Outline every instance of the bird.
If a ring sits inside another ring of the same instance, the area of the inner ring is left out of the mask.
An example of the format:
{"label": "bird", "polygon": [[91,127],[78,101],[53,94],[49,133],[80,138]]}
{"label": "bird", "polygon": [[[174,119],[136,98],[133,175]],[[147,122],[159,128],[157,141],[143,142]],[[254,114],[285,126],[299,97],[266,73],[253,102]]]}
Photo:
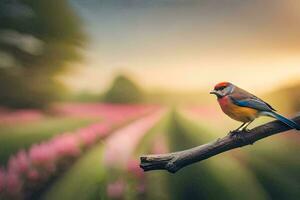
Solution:
{"label": "bird", "polygon": [[256,96],[237,86],[229,82],[219,82],[210,93],[216,95],[219,104],[223,112],[231,118],[238,121],[242,122],[242,125],[233,131],[229,132],[233,134],[245,131],[250,132],[247,128],[255,119],[261,116],[268,116],[276,119],[287,125],[293,129],[300,130],[300,125],[294,121],[287,118],[277,113],[275,109],[269,104]]}

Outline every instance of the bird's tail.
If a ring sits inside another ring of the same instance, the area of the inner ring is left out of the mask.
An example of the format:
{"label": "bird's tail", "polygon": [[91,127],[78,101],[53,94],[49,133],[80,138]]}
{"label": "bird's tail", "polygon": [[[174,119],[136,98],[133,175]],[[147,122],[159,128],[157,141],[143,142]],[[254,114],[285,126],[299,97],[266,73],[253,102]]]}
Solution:
{"label": "bird's tail", "polygon": [[277,119],[278,120],[284,123],[294,129],[299,130],[300,130],[300,125],[295,122],[295,121],[288,119],[285,117],[275,112],[265,112],[262,114],[269,116],[270,116]]}

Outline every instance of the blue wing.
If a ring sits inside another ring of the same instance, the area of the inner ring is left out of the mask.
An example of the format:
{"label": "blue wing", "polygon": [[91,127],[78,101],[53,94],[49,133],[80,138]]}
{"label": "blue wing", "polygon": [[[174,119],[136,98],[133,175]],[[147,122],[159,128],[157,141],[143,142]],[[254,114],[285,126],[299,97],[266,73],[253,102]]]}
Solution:
{"label": "blue wing", "polygon": [[241,99],[237,99],[233,97],[231,97],[232,102],[237,105],[243,107],[247,107],[255,109],[261,111],[274,111],[274,110],[270,105],[263,101],[257,98],[251,98]]}

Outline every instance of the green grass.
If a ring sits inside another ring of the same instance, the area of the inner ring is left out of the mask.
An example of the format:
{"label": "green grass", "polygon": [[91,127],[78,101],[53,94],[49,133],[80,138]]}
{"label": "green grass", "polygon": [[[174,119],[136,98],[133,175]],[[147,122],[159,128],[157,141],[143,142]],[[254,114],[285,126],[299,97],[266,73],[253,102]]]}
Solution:
{"label": "green grass", "polygon": [[[224,154],[211,158],[208,160],[196,163],[181,170],[174,175],[169,175],[169,188],[171,196],[171,199],[248,199],[267,199],[268,196],[260,185],[255,176],[250,170],[229,154]],[[213,135],[207,125],[203,126],[194,122],[177,112],[175,112],[173,116],[173,121],[169,130],[170,146],[172,151],[177,151],[193,147],[210,141]]]}
{"label": "green grass", "polygon": [[[144,199],[180,200],[183,199],[252,199],[292,199],[295,195],[299,196],[299,177],[297,173],[299,166],[299,159],[294,156],[287,157],[286,155],[299,151],[298,142],[286,149],[287,141],[283,141],[278,139],[260,143],[250,147],[237,149],[239,152],[239,158],[234,157],[230,152],[225,153],[187,167],[174,174],[170,174],[164,171],[151,171],[146,174],[147,191]],[[85,153],[70,169],[61,176],[57,178],[41,196],[39,200],[52,200],[61,199],[68,200],[75,199],[86,200],[107,199],[106,194],[106,185],[108,181],[118,177],[126,180],[127,172],[109,169],[103,166],[103,152],[106,145],[100,144]],[[182,113],[174,111],[165,115],[157,124],[146,133],[144,138],[140,142],[133,156],[138,157],[139,155],[149,153],[156,139],[162,136],[168,138],[167,142],[171,151],[177,151],[193,147],[207,142],[218,137],[215,133],[216,130],[206,123],[202,124],[198,121],[194,120]],[[124,199],[138,199],[134,195],[127,192]],[[133,188],[127,191],[131,191],[135,188]]]}
{"label": "green grass", "polygon": [[149,151],[149,150],[152,146],[154,141],[152,140],[155,140],[159,134],[163,134],[167,133],[167,129],[169,125],[171,117],[171,113],[169,112],[167,112],[154,127],[152,127],[146,135],[142,138],[137,147],[135,151],[135,155],[138,159],[139,155],[144,154]]}
{"label": "green grass", "polygon": [[[169,146],[168,142],[166,138],[168,133],[168,129],[172,121],[171,120],[172,113],[171,112],[167,112],[163,118],[150,130],[140,142],[135,152],[135,155],[138,159],[140,155],[149,154],[151,153],[151,150],[153,146],[157,139],[161,139],[164,138],[167,144],[165,145]],[[154,171],[156,172],[152,172],[146,173],[146,183],[147,187],[146,194],[142,199],[146,199],[150,200],[157,199],[161,200],[170,199],[170,197],[168,189],[168,177],[166,172],[162,171]]]}
{"label": "green grass", "polygon": [[10,155],[15,153],[21,149],[26,149],[32,145],[32,144],[37,143],[50,138],[55,135],[63,133],[67,131],[72,131],[85,126],[95,121],[95,119],[71,118],[48,118],[37,122],[25,124],[21,124],[14,126],[0,126],[0,163],[4,165],[7,161]]}
{"label": "green grass", "polygon": [[[208,168],[212,170],[216,176],[216,177],[227,189],[233,196],[231,199],[245,199],[243,195],[251,199],[258,199],[250,195],[259,195],[261,199],[299,199],[300,193],[300,177],[299,175],[300,159],[296,156],[300,149],[298,142],[292,141],[287,137],[277,135],[255,143],[255,145],[237,149],[211,158],[207,161],[201,162],[201,165],[207,162]],[[204,124],[204,129],[201,123],[196,124],[196,121],[181,115],[177,115],[178,122],[184,130],[183,132],[198,140],[201,144],[213,139],[211,136],[217,134],[209,132],[216,132],[215,128],[211,129],[211,131],[204,131],[208,126]],[[238,160],[231,156],[231,152],[237,151],[241,160]],[[263,123],[264,120],[269,120],[266,118],[259,121],[258,123]]]}
{"label": "green grass", "polygon": [[246,161],[247,163],[260,181],[263,187],[267,190],[270,195],[272,199],[289,199],[293,200],[299,199],[300,193],[300,175],[299,171],[300,165],[300,161],[299,154],[300,150],[298,142],[291,141],[287,138],[278,135],[257,143],[254,150],[254,148],[250,150],[248,158]]}
{"label": "green grass", "polygon": [[61,177],[42,195],[41,200],[58,200],[56,199],[71,200],[76,199],[85,200],[102,199],[103,193],[105,191],[104,184],[106,173],[105,168],[102,163],[103,157],[103,146],[104,145],[100,144],[89,151],[80,159]]}

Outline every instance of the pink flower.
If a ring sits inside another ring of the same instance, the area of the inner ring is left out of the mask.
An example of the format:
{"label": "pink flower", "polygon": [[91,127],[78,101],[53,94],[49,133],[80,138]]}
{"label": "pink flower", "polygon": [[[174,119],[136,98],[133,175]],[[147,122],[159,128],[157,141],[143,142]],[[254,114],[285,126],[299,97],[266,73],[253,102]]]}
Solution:
{"label": "pink flower", "polygon": [[138,178],[140,178],[144,177],[145,173],[143,171],[139,166],[139,164],[138,160],[134,159],[133,159],[129,161],[127,167],[128,172],[132,173],[132,174]]}
{"label": "pink flower", "polygon": [[125,186],[126,186],[124,181],[122,180],[118,180],[112,183],[109,183],[107,186],[107,194],[109,198],[120,199],[124,194],[125,190]]}
{"label": "pink flower", "polygon": [[29,168],[30,162],[28,156],[24,150],[21,150],[17,155],[16,157],[18,162],[20,172],[23,173],[25,173]]}
{"label": "pink flower", "polygon": [[17,123],[22,122],[20,123],[35,121],[40,119],[43,118],[44,115],[39,110],[27,109],[19,110],[15,111],[7,109],[0,109],[0,122],[2,123],[6,123],[10,124]]}
{"label": "pink flower", "polygon": [[127,163],[139,142],[143,137],[155,124],[161,117],[163,113],[161,110],[152,114],[139,119],[125,127],[114,132],[112,136],[108,138],[106,142],[106,146],[104,154],[104,161],[107,166],[121,165],[126,167]]}
{"label": "pink flower", "polygon": [[98,139],[98,135],[96,131],[85,129],[87,130],[80,130],[79,132],[79,136],[83,144],[83,146],[90,146],[95,143]]}
{"label": "pink flower", "polygon": [[49,144],[45,143],[41,143],[43,144],[35,145],[29,150],[29,157],[31,161],[32,165],[33,165],[42,169],[46,171],[51,172],[55,171],[55,155],[53,149],[53,147]]}
{"label": "pink flower", "polygon": [[63,134],[53,139],[50,143],[50,145],[55,153],[55,154],[57,157],[62,159],[66,157],[75,157],[79,156],[81,152],[80,148],[80,144],[79,137],[76,136],[78,135],[68,134]]}
{"label": "pink flower", "polygon": [[12,171],[8,171],[6,178],[6,191],[8,192],[9,196],[11,196],[16,197],[14,196],[19,196],[21,192],[23,183],[19,176],[14,172]]}
{"label": "pink flower", "polygon": [[111,126],[110,128],[110,123],[108,122],[104,122],[106,123],[100,123],[94,124],[88,127],[87,128],[92,131],[98,133],[96,134],[101,135],[106,133],[110,130]]}
{"label": "pink flower", "polygon": [[35,169],[30,169],[30,170],[27,174],[27,179],[31,181],[35,181],[39,180],[40,176],[37,170]]}
{"label": "pink flower", "polygon": [[5,191],[6,183],[6,175],[5,171],[1,168],[0,169],[0,194],[3,193],[4,189]]}
{"label": "pink flower", "polygon": [[[10,158],[8,163],[7,172],[0,169],[0,192],[6,189],[9,196],[16,198],[22,197],[23,184],[34,183],[30,185],[36,186],[47,181],[49,177],[53,176],[57,167],[64,167],[76,158],[81,154],[82,148],[91,146],[96,143],[102,138],[111,132],[113,128],[145,114],[158,108],[157,107],[140,105],[126,105],[104,104],[70,104],[60,108],[59,112],[69,115],[82,116],[97,116],[103,120],[100,123],[96,123],[72,133],[67,133],[59,135],[49,141],[34,145],[27,152],[21,151]],[[138,177],[142,177],[143,173],[139,168],[136,160],[128,161],[130,159],[135,147],[143,136],[159,119],[162,112],[159,114],[154,114],[140,119],[123,129],[116,131],[115,135],[108,142],[108,149],[106,154],[111,160],[111,164],[116,164],[114,159],[116,154],[121,155],[121,163],[124,168],[128,162],[128,170]],[[121,198],[125,191],[125,183],[122,179],[108,185],[107,190],[108,196],[115,198]],[[26,111],[23,115],[18,112],[18,117],[23,116],[22,120],[29,119],[31,115]],[[0,120],[2,118],[0,110]]]}
{"label": "pink flower", "polygon": [[14,173],[19,176],[22,176],[22,174],[26,174],[27,169],[28,171],[29,165],[29,160],[25,152],[26,151],[20,151],[14,156],[10,157],[9,161],[8,162],[8,168],[7,170],[13,173]]}
{"label": "pink flower", "polygon": [[77,133],[82,143],[83,147],[88,146],[90,146],[98,141],[99,138],[104,136],[109,133],[109,131],[111,128],[109,124],[99,123],[98,124],[94,124],[89,126],[85,128],[80,129]]}
{"label": "pink flower", "polygon": [[157,106],[143,105],[135,105],[113,104],[109,104],[89,103],[91,104],[83,103],[65,103],[63,104],[59,104],[55,105],[53,109],[58,113],[62,115],[72,116],[89,117],[98,117],[106,121],[107,120],[113,121],[116,123],[121,123],[132,117],[138,116],[144,113],[146,113],[157,108]]}
{"label": "pink flower", "polygon": [[15,156],[14,156],[10,157],[10,158],[8,162],[8,169],[11,171],[18,172],[19,171],[18,167],[19,168],[17,160]]}

